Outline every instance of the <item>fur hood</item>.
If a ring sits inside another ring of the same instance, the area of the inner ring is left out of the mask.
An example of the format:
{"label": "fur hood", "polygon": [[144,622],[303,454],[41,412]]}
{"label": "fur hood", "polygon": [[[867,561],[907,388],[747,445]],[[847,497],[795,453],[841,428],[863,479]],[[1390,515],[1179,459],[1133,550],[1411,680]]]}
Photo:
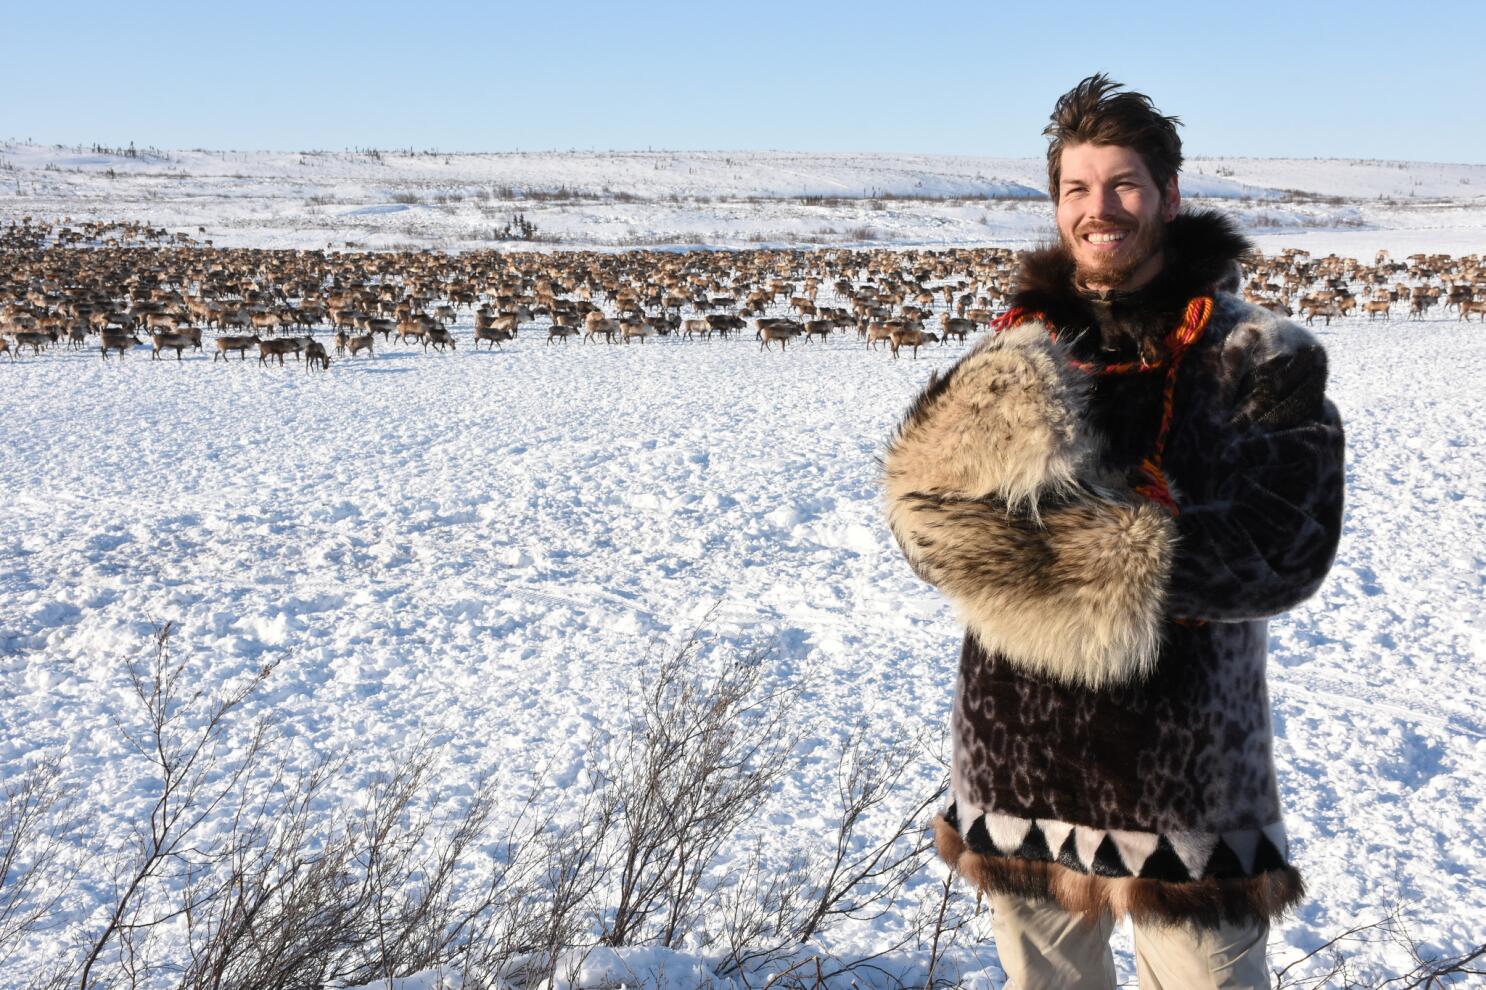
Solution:
{"label": "fur hood", "polygon": [[1104,350],[1125,351],[1138,347],[1151,360],[1159,359],[1159,336],[1174,323],[1191,297],[1219,292],[1236,293],[1242,283],[1239,259],[1253,248],[1228,217],[1214,210],[1200,210],[1181,213],[1167,225],[1163,268],[1151,283],[1133,292],[1100,294],[1079,290],[1074,281],[1074,261],[1061,245],[1051,245],[1022,254],[1012,305],[1043,313],[1051,324],[1066,332],[1098,328],[1097,339]]}

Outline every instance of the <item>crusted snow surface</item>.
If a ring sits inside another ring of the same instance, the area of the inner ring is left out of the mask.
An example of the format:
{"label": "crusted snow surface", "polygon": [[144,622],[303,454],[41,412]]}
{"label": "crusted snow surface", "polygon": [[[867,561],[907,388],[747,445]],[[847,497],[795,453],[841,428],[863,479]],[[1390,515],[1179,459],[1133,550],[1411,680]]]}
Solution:
{"label": "crusted snow surface", "polygon": [[[660,338],[629,346],[546,345],[528,331],[500,352],[433,354],[393,345],[372,359],[336,361],[325,375],[192,356],[181,362],[63,352],[0,364],[0,486],[8,493],[0,553],[0,776],[11,780],[36,758],[58,756],[89,824],[74,840],[81,881],[13,969],[22,973],[99,927],[112,880],[106,848],[118,848],[149,801],[144,762],[126,748],[114,719],[129,716],[125,660],[146,656],[155,623],[176,623],[175,649],[201,687],[217,692],[271,663],[278,666],[240,714],[242,725],[271,713],[290,758],[345,752],[353,763],[326,807],[355,807],[375,773],[394,767],[417,739],[437,754],[439,796],[457,799],[483,778],[560,810],[590,742],[614,725],[653,656],[704,622],[717,650],[771,646],[771,678],[809,680],[798,716],[807,755],[753,826],[776,862],[823,840],[835,789],[835,754],[849,727],[864,720],[876,736],[943,739],[960,635],[947,604],[909,572],[882,521],[875,457],[906,402],[959,351],[948,345],[897,362],[846,337],[764,353],[751,338],[703,343]],[[1331,392],[1349,429],[1347,525],[1333,574],[1313,601],[1272,623],[1271,682],[1286,821],[1311,899],[1271,934],[1276,965],[1300,957],[1342,931],[1399,909],[1428,952],[1449,952],[1483,940],[1486,813],[1479,788],[1486,764],[1486,570],[1479,388],[1486,375],[1486,333],[1450,318],[1408,322],[1342,320],[1316,330],[1332,354]],[[889,946],[944,874],[933,864],[883,916],[842,929],[829,948],[847,959]],[[984,916],[960,936],[941,975],[988,988],[1001,983]],[[591,958],[594,979],[660,966],[679,980],[707,970],[704,956],[662,959],[648,948]],[[1365,974],[1396,973],[1407,964],[1395,946],[1380,942],[1345,947]],[[894,807],[905,808],[936,786],[944,770],[926,757],[904,778]],[[921,978],[927,950],[910,947],[877,960],[890,977]],[[1116,936],[1121,970],[1132,972],[1127,932]]]}

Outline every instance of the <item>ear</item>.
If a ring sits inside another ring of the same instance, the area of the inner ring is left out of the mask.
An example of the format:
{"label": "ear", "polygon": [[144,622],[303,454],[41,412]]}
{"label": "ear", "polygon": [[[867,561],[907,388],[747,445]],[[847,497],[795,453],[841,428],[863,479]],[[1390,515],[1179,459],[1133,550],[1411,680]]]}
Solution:
{"label": "ear", "polygon": [[1174,175],[1168,181],[1163,194],[1163,213],[1166,221],[1169,222],[1177,216],[1180,210],[1181,195],[1180,194],[1178,177]]}

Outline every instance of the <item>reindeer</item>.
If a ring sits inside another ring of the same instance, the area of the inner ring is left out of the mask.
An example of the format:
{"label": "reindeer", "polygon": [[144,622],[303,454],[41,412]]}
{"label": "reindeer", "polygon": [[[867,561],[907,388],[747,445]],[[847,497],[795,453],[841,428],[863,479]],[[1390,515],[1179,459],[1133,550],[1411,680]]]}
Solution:
{"label": "reindeer", "polygon": [[128,348],[144,344],[133,332],[125,332],[117,333],[105,331],[100,334],[100,354],[102,359],[106,360],[109,350],[116,350],[121,358]]}
{"label": "reindeer", "polygon": [[570,324],[558,323],[554,323],[549,330],[547,341],[549,345],[555,339],[559,339],[566,343],[570,337],[577,335],[580,331],[579,328]]}
{"label": "reindeer", "polygon": [[318,365],[321,370],[328,371],[330,359],[323,345],[317,341],[306,338],[304,348],[306,367],[307,372],[313,371]]}
{"label": "reindeer", "polygon": [[710,314],[705,318],[708,325],[721,338],[726,339],[729,333],[741,332],[747,326],[741,316],[730,314]]}
{"label": "reindeer", "polygon": [[[896,320],[867,323],[865,329],[865,335],[868,347],[875,350],[876,344],[886,341],[890,343],[892,335],[895,331],[906,329],[907,325],[902,321]],[[859,336],[861,333],[861,327],[859,323]]]}
{"label": "reindeer", "polygon": [[655,334],[655,328],[648,320],[628,320],[620,323],[620,336],[627,345],[636,337],[643,343],[645,339]]}
{"label": "reindeer", "polygon": [[1369,320],[1374,319],[1380,313],[1386,318],[1390,315],[1391,303],[1388,298],[1369,300],[1363,304],[1363,309],[1368,315]]}
{"label": "reindeer", "polygon": [[962,344],[969,334],[975,330],[976,324],[969,319],[953,317],[946,313],[941,318],[941,340],[946,344],[952,336],[957,337]]}
{"label": "reindeer", "polygon": [[813,336],[819,336],[823,341],[827,340],[835,325],[834,320],[827,319],[823,320],[813,320],[805,322],[803,331],[804,339],[808,343]]}
{"label": "reindeer", "polygon": [[249,323],[253,331],[258,334],[277,332],[281,328],[282,322],[280,317],[275,311],[260,311],[251,313],[249,317]]}
{"label": "reindeer", "polygon": [[477,351],[479,346],[479,342],[483,340],[490,342],[490,350],[500,346],[503,341],[508,341],[514,339],[514,335],[509,329],[487,326],[482,328],[477,321],[474,333]]}
{"label": "reindeer", "polygon": [[16,358],[16,353],[19,348],[13,349],[11,346],[9,340],[0,335],[0,353],[9,353],[13,362]]}
{"label": "reindeer", "polygon": [[813,300],[805,297],[798,296],[790,299],[789,303],[789,307],[793,309],[802,317],[814,317],[817,311],[816,306]]}
{"label": "reindeer", "polygon": [[795,321],[782,319],[768,320],[762,319],[755,320],[756,326],[756,336],[761,342],[761,349],[768,349],[771,341],[778,341],[781,345],[781,350],[786,349],[788,340],[800,334],[803,330],[802,325]]}
{"label": "reindeer", "polygon": [[270,357],[276,357],[280,366],[284,366],[284,354],[292,352],[298,358],[303,346],[303,341],[299,338],[292,338],[266,339],[260,339],[258,344],[260,355],[259,361],[260,366],[266,363]]}
{"label": "reindeer", "polygon": [[185,348],[191,346],[192,340],[189,334],[160,331],[156,331],[150,334],[153,343],[152,360],[159,359],[160,352],[165,349],[174,349],[177,354],[178,361],[182,360],[182,353]]}
{"label": "reindeer", "polygon": [[435,325],[429,328],[423,340],[424,351],[431,344],[438,350],[442,351],[447,347],[451,349],[457,349],[455,339],[451,333],[442,326]]}
{"label": "reindeer", "polygon": [[422,340],[430,328],[423,320],[414,315],[397,320],[396,333],[401,342],[405,342],[410,338],[417,340]]}
{"label": "reindeer", "polygon": [[345,357],[350,336],[344,329],[338,329],[334,336],[334,345],[337,357]]}
{"label": "reindeer", "polygon": [[362,350],[366,351],[368,355],[374,357],[374,351],[373,346],[374,336],[371,332],[362,335],[352,336],[347,340],[347,356],[353,357]]}
{"label": "reindeer", "polygon": [[247,350],[261,342],[261,338],[256,335],[249,336],[229,335],[215,338],[215,350],[213,358],[214,363],[219,359],[226,360],[227,354],[232,351],[237,351],[240,355],[240,360],[245,361]]}
{"label": "reindeer", "polygon": [[1335,302],[1324,302],[1316,300],[1310,300],[1303,303],[1303,309],[1306,314],[1306,325],[1312,325],[1315,316],[1324,316],[1327,327],[1332,316],[1339,317],[1343,314],[1340,307]]}
{"label": "reindeer", "polygon": [[900,346],[910,346],[913,350],[913,356],[916,361],[918,347],[929,341],[935,341],[939,339],[935,333],[922,331],[922,325],[915,321],[913,323],[891,332],[889,338],[890,348],[893,358],[897,359]]}
{"label": "reindeer", "polygon": [[18,331],[13,334],[17,351],[22,346],[28,346],[32,347],[34,355],[39,355],[42,349],[57,341],[58,335],[54,329],[46,331]]}
{"label": "reindeer", "polygon": [[[615,321],[603,318],[601,314],[595,314],[591,313],[585,322],[586,330],[583,339],[584,344],[598,335],[603,335],[606,342],[611,344],[615,343],[619,329]],[[593,319],[594,315],[598,315],[599,319]]]}

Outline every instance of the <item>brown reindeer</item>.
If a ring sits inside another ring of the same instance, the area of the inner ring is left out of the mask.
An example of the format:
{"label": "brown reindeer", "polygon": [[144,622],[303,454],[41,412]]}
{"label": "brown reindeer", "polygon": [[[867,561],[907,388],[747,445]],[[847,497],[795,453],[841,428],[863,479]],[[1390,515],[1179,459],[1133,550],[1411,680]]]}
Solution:
{"label": "brown reindeer", "polygon": [[178,361],[182,360],[182,353],[185,348],[192,346],[192,339],[189,334],[159,331],[150,334],[153,345],[152,354],[152,360],[158,360],[161,350],[174,349],[177,355]]}
{"label": "brown reindeer", "polygon": [[761,349],[768,349],[771,342],[777,340],[781,345],[781,351],[787,347],[788,340],[800,334],[803,329],[800,323],[788,320],[766,320],[760,319],[756,321],[757,327],[756,335],[761,342]]}
{"label": "brown reindeer", "polygon": [[1333,302],[1326,302],[1315,300],[1304,302],[1302,307],[1306,315],[1306,324],[1311,325],[1316,316],[1323,316],[1328,327],[1332,317],[1341,317],[1342,313],[1341,308]]}
{"label": "brown reindeer", "polygon": [[590,313],[585,321],[586,331],[583,338],[584,344],[599,335],[603,336],[606,342],[612,344],[616,342],[619,328],[615,321],[605,318],[600,314]]}
{"label": "brown reindeer", "polygon": [[835,325],[834,320],[812,320],[804,323],[803,336],[807,343],[815,336],[819,336],[823,341],[827,340]]}
{"label": "brown reindeer", "polygon": [[18,331],[13,334],[17,351],[22,346],[31,346],[34,355],[39,355],[42,349],[57,341],[59,335],[53,330],[46,331]]}
{"label": "brown reindeer", "polygon": [[347,356],[353,357],[363,349],[370,356],[375,357],[373,348],[374,336],[371,332],[362,335],[352,336],[347,340]]}
{"label": "brown reindeer", "polygon": [[304,350],[307,372],[315,370],[317,366],[322,370],[328,371],[330,358],[322,344],[312,339],[307,339]]}
{"label": "brown reindeer", "polygon": [[105,361],[110,350],[116,350],[121,358],[128,349],[132,347],[142,345],[143,341],[131,332],[122,333],[106,331],[100,334],[100,355]]}
{"label": "brown reindeer", "polygon": [[405,342],[410,338],[414,340],[422,340],[430,328],[418,315],[412,315],[398,320],[396,327],[396,334],[401,342]]}
{"label": "brown reindeer", "polygon": [[952,317],[945,313],[942,317],[941,334],[941,340],[946,343],[952,336],[958,338],[963,344],[969,333],[974,331],[976,326],[975,322],[968,319]]}
{"label": "brown reindeer", "polygon": [[228,352],[237,351],[240,355],[240,359],[245,361],[247,350],[259,343],[261,339],[256,335],[249,336],[237,335],[228,335],[215,338],[215,350],[213,358],[214,363],[219,359],[225,360]]}
{"label": "brown reindeer", "polygon": [[280,365],[284,366],[284,354],[293,352],[297,358],[302,350],[303,342],[300,338],[278,338],[276,339],[260,339],[258,345],[260,356],[259,361],[260,365],[265,364],[270,357],[276,357]]}
{"label": "brown reindeer", "polygon": [[503,341],[512,340],[514,335],[511,331],[502,327],[481,326],[477,323],[474,333],[477,351],[481,340],[490,342],[490,349],[500,347]]}
{"label": "brown reindeer", "polygon": [[916,361],[918,347],[927,342],[938,340],[938,336],[931,332],[922,331],[921,324],[914,324],[892,331],[889,338],[890,348],[893,358],[897,360],[899,348],[906,345],[913,349],[913,357]]}
{"label": "brown reindeer", "polygon": [[624,343],[628,344],[637,337],[643,344],[646,339],[656,333],[655,328],[648,320],[627,320],[620,323],[620,335]]}

